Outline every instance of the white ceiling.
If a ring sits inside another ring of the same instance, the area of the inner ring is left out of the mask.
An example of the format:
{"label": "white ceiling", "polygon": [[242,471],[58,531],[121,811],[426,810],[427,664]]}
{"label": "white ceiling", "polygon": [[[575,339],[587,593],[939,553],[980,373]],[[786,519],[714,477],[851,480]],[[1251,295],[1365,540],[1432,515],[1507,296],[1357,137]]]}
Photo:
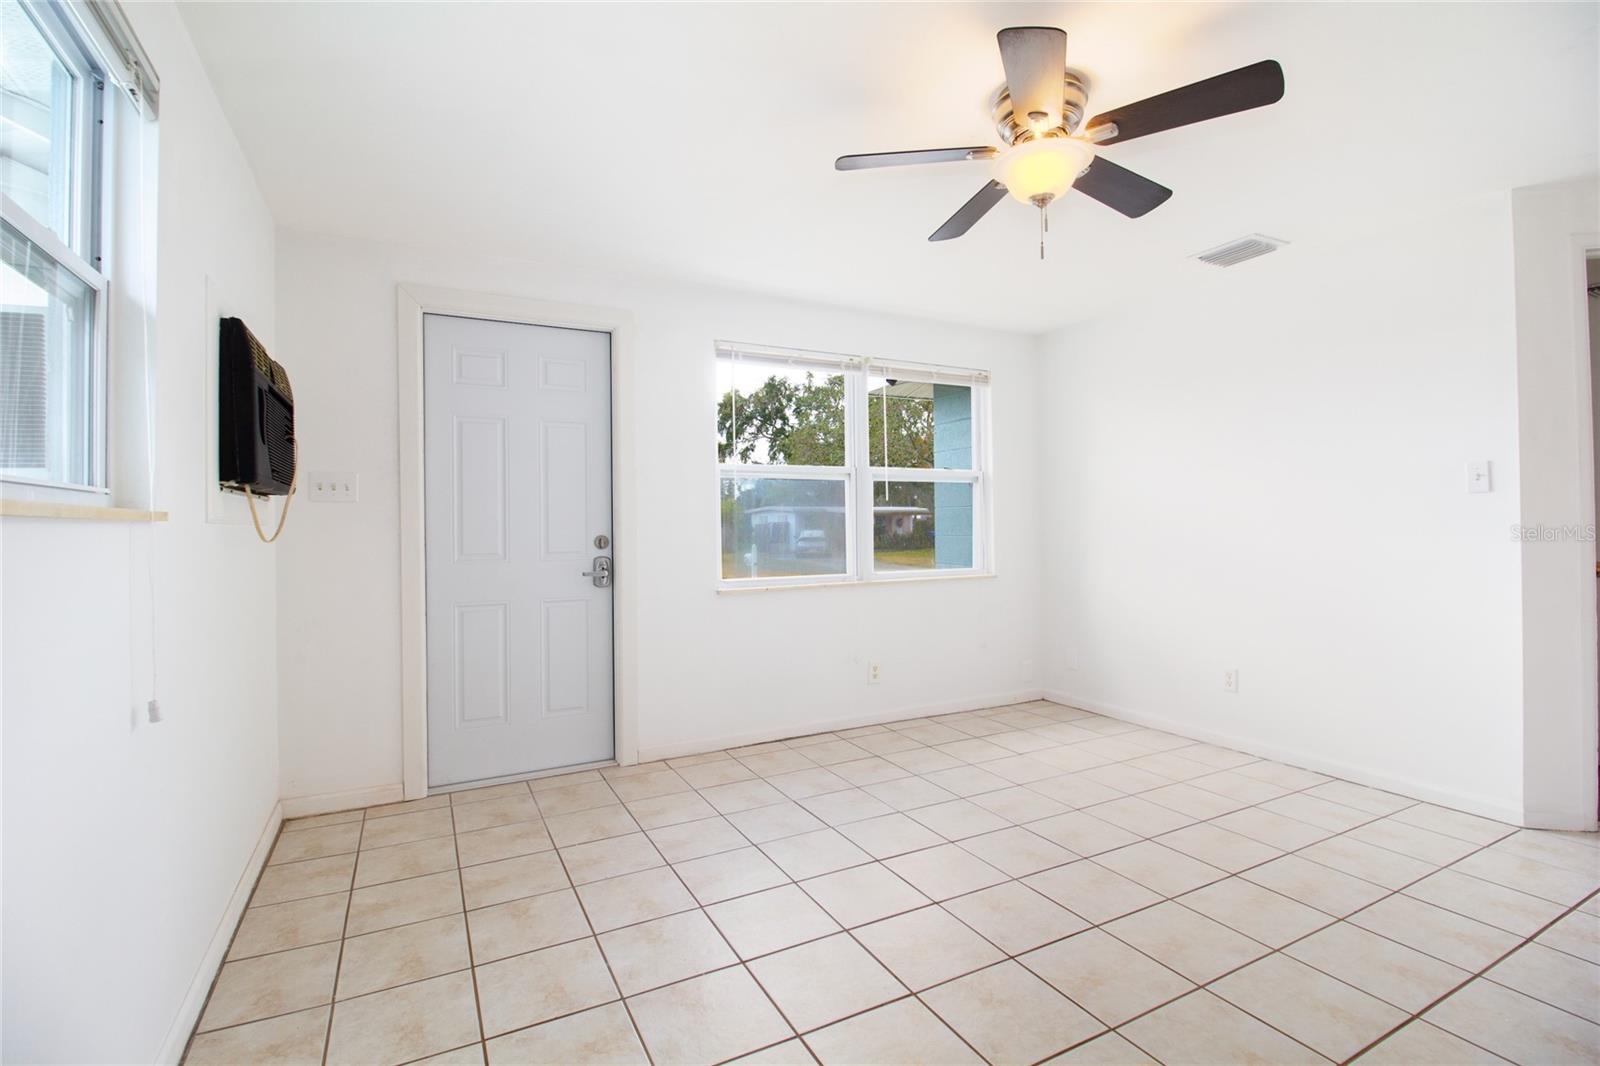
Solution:
{"label": "white ceiling", "polygon": [[[1591,174],[1598,168],[1596,4],[1345,4],[588,4],[185,3],[183,13],[278,221],[289,227],[437,248],[591,264],[830,302],[1029,331],[1054,327],[1180,284],[1202,267],[1185,256],[1253,231],[1305,245],[1349,239],[1458,198]],[[1142,220],[1128,220],[1079,195],[1052,210],[1049,259],[1038,262],[1036,212],[1007,199],[963,239],[932,245],[925,237],[988,179],[982,162],[837,174],[831,163],[841,153],[995,143],[985,101],[1002,78],[994,32],[1014,24],[1054,24],[1069,30],[1069,62],[1092,76],[1090,114],[1268,57],[1282,62],[1288,89],[1281,104],[1106,149],[1108,156],[1175,189],[1172,200]]]}

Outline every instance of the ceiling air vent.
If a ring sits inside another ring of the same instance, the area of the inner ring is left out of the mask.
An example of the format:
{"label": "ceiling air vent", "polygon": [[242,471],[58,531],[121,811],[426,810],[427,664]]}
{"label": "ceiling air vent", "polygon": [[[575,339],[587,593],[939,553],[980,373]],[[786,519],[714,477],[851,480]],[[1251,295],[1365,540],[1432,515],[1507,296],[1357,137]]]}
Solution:
{"label": "ceiling air vent", "polygon": [[1230,267],[1251,259],[1270,253],[1287,243],[1261,234],[1252,234],[1245,237],[1202,252],[1192,256],[1197,260],[1217,267]]}

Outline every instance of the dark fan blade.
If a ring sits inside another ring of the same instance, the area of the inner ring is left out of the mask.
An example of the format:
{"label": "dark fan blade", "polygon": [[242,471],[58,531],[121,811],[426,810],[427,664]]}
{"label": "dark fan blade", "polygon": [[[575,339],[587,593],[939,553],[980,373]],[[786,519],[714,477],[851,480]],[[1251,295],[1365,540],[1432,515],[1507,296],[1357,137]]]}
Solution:
{"label": "dark fan blade", "polygon": [[1098,115],[1088,123],[1087,132],[1114,122],[1117,134],[1098,143],[1111,144],[1275,103],[1284,95],[1283,71],[1277,61],[1267,60],[1207,79]]}
{"label": "dark fan blade", "polygon": [[991,180],[929,237],[929,241],[943,241],[963,235],[996,204],[1006,197],[1007,192],[1004,186],[995,181]]}
{"label": "dark fan blade", "polygon": [[987,160],[998,154],[998,149],[986,146],[848,155],[839,157],[835,163],[836,170],[845,171],[904,165],[958,161]]}
{"label": "dark fan blade", "polygon": [[1102,157],[1096,157],[1088,169],[1075,180],[1073,188],[1131,218],[1141,217],[1172,197],[1172,190]]}
{"label": "dark fan blade", "polygon": [[1041,112],[1049,117],[1049,125],[1059,124],[1062,116],[1067,39],[1067,34],[1060,29],[1047,27],[1014,27],[1000,30],[997,37],[1014,115],[1023,127],[1029,126],[1028,115]]}

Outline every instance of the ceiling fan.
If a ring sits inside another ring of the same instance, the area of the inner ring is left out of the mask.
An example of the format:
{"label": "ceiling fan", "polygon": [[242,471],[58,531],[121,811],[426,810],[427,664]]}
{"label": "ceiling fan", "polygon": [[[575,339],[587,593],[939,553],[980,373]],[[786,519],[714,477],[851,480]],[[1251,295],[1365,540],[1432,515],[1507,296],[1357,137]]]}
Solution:
{"label": "ceiling fan", "polygon": [[1266,60],[1096,115],[1079,132],[1089,96],[1086,76],[1066,65],[1067,32],[1053,27],[1014,27],[1000,30],[997,37],[1006,81],[994,95],[992,110],[1003,148],[985,146],[839,156],[834,166],[841,171],[924,163],[993,160],[991,180],[928,238],[934,242],[960,237],[1007,195],[1040,208],[1040,257],[1044,257],[1044,235],[1048,230],[1047,205],[1073,187],[1130,218],[1141,217],[1170,198],[1172,190],[1098,155],[1099,148],[1155,133],[1275,103],[1284,93],[1283,72],[1277,61]]}

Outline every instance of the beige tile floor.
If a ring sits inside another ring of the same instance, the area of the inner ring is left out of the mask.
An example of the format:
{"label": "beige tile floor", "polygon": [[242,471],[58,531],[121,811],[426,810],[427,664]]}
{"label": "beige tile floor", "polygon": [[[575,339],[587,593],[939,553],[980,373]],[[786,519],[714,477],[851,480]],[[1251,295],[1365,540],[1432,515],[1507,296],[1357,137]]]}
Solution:
{"label": "beige tile floor", "polygon": [[693,1063],[1149,1063],[1556,1063],[1600,1061],[1600,838],[1520,829],[1060,705],[1038,702],[818,735],[645,765],[577,773],[286,823],[246,912],[188,1050],[188,1062]]}

